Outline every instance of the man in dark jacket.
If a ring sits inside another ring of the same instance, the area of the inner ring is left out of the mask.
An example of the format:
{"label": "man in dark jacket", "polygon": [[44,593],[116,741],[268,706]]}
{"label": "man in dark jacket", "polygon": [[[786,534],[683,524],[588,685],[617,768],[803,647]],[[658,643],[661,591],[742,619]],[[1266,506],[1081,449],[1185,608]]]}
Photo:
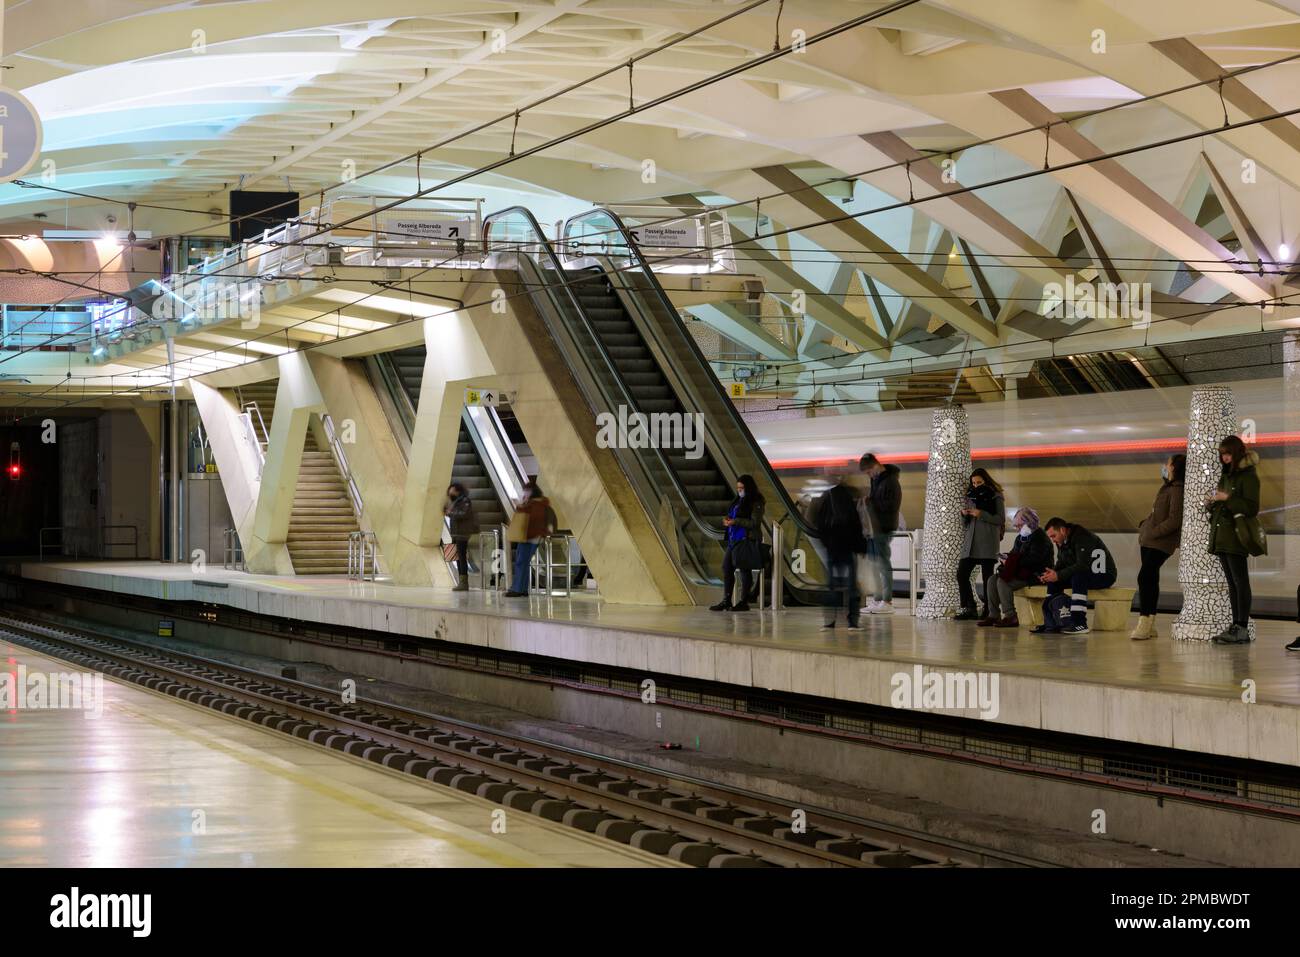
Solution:
{"label": "man in dark jacket", "polygon": [[860,470],[870,475],[871,485],[868,494],[869,511],[872,526],[869,535],[869,551],[879,577],[873,600],[867,607],[868,612],[874,614],[892,614],[893,574],[891,558],[892,535],[898,529],[902,495],[898,466],[882,464],[873,453],[866,453],[860,459]]}
{"label": "man in dark jacket", "polygon": [[1068,523],[1063,518],[1055,517],[1050,519],[1046,527],[1047,534],[1057,549],[1056,565],[1041,575],[1039,580],[1048,585],[1048,597],[1044,612],[1055,596],[1069,591],[1071,624],[1062,628],[1045,613],[1043,625],[1033,629],[1033,634],[1059,633],[1081,635],[1090,633],[1086,617],[1088,589],[1110,588],[1117,579],[1117,569],[1113,558],[1100,538],[1082,526]]}
{"label": "man in dark jacket", "polygon": [[834,628],[840,605],[846,608],[847,627],[852,631],[859,627],[860,598],[857,592],[856,559],[867,551],[867,544],[857,506],[857,491],[846,478],[841,478],[839,482],[820,497],[815,511],[821,544],[826,549],[831,591],[825,608],[824,628]]}
{"label": "man in dark jacket", "polygon": [[453,591],[468,591],[468,540],[475,532],[472,502],[465,487],[454,481],[448,488],[444,514],[448,517],[449,533],[455,548],[458,581]]}

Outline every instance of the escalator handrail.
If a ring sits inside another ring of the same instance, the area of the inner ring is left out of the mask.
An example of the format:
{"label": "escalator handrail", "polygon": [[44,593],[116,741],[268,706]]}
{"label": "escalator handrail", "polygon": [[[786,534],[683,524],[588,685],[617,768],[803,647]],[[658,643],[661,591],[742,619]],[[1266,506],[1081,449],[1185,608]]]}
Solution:
{"label": "escalator handrail", "polygon": [[[632,239],[625,224],[617,213],[605,207],[596,208],[571,217],[565,221],[561,236],[561,242],[567,241],[571,225],[582,220],[599,216],[607,217],[613,224],[632,258],[647,278],[652,291],[675,326],[681,338],[703,367],[711,368],[694,338],[685,327],[676,308],[657,279],[638,245]],[[820,539],[820,534],[816,528],[806,521],[774,472],[746,424],[715,376],[711,376],[719,398],[731,425],[755,451],[756,457],[767,473],[766,477],[781,501],[786,513],[779,521],[791,520],[797,530],[810,537]]]}
{"label": "escalator handrail", "polygon": [[[492,225],[500,218],[513,214],[522,216],[537,238],[537,243],[554,267],[556,277],[560,279],[575,314],[583,324],[585,331],[599,352],[601,359],[610,372],[621,393],[621,400],[631,409],[640,412],[638,405],[627,390],[615,364],[595,330],[567,278],[567,273],[532,212],[523,206],[513,206],[490,214],[483,222],[483,240],[485,253],[491,253],[490,234]],[[714,526],[698,513],[693,501],[660,448],[652,447],[646,450],[652,453],[667,476],[693,524],[708,537],[720,540],[725,537],[726,528]]]}

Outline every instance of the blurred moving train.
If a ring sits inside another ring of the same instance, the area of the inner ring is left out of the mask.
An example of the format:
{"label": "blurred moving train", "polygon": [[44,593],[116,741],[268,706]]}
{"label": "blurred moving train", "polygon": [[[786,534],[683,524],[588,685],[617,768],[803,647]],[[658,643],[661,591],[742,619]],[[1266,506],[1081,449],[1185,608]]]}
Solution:
{"label": "blurred moving train", "polygon": [[[1147,515],[1161,482],[1160,467],[1170,454],[1185,451],[1192,386],[1078,396],[967,404],[974,467],[985,467],[1004,488],[1008,517],[1023,504],[1035,508],[1044,522],[1055,514],[1102,534],[1120,566],[1121,580],[1135,578],[1138,567],[1137,524]],[[795,500],[820,493],[846,467],[856,469],[859,456],[867,450],[901,468],[904,528],[922,526],[932,408],[748,422],[750,429]],[[1300,580],[1300,448],[1300,409],[1288,409],[1283,378],[1232,382],[1241,431],[1255,436],[1253,447],[1260,455],[1262,520],[1270,534],[1270,555],[1251,560],[1257,594],[1286,598],[1286,615],[1295,613],[1295,589]],[[1176,590],[1176,561],[1165,572],[1164,591]],[[1292,470],[1292,503],[1286,500],[1286,470]],[[1283,534],[1288,520],[1295,535]]]}

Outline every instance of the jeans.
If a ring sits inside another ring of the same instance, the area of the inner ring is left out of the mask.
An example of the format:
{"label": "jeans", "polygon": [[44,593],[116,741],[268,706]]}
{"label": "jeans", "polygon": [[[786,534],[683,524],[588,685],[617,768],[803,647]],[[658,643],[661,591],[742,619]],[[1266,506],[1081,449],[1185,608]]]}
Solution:
{"label": "jeans", "polygon": [[[971,573],[977,566],[980,570],[980,581],[986,581],[993,573],[995,559],[978,559],[969,557],[961,559],[958,566],[957,575],[961,606],[962,610],[973,610],[975,606],[975,598],[971,584]],[[986,587],[985,602],[989,600]]]}
{"label": "jeans", "polygon": [[1008,618],[1015,614],[1014,592],[1025,588],[1030,582],[1018,579],[1007,581],[996,575],[990,575],[985,581],[986,616],[992,618]]}
{"label": "jeans", "polygon": [[1223,568],[1227,581],[1233,619],[1233,623],[1245,628],[1249,622],[1253,595],[1249,581],[1247,555],[1216,553]]}
{"label": "jeans", "polygon": [[[1089,570],[1083,570],[1075,573],[1068,581],[1059,580],[1047,584],[1048,599],[1069,589],[1071,600],[1070,610],[1073,624],[1087,626],[1087,593],[1089,588],[1098,589],[1108,588],[1114,585],[1116,578],[1114,571],[1103,574],[1094,573]],[[1050,627],[1053,623],[1045,616],[1045,621]]]}
{"label": "jeans", "polygon": [[891,550],[892,534],[872,534],[868,542],[869,552],[876,560],[873,564],[878,576],[878,580],[873,597],[877,601],[892,601],[893,593],[893,574]]}
{"label": "jeans", "polygon": [[538,547],[538,541],[527,541],[514,544],[514,570],[511,591],[520,593],[527,594],[529,589],[529,571],[532,558]]}
{"label": "jeans", "polygon": [[734,578],[738,572],[742,588],[740,602],[746,602],[752,586],[752,575],[750,570],[737,567],[733,559],[734,545],[729,544],[724,554],[722,569],[723,595],[723,601],[728,604],[732,604],[732,596],[734,588]]}
{"label": "jeans", "polygon": [[833,624],[838,616],[838,609],[843,606],[846,610],[847,622],[851,626],[858,622],[861,603],[857,588],[856,562],[853,555],[846,558],[831,560],[828,564],[831,591],[828,597],[823,620],[828,624]]}
{"label": "jeans", "polygon": [[1141,554],[1141,566],[1138,577],[1140,616],[1154,616],[1157,612],[1161,568],[1172,555],[1158,549],[1142,546],[1140,550]]}
{"label": "jeans", "polygon": [[455,561],[458,574],[458,584],[468,583],[468,538],[453,538],[453,542],[456,556]]}

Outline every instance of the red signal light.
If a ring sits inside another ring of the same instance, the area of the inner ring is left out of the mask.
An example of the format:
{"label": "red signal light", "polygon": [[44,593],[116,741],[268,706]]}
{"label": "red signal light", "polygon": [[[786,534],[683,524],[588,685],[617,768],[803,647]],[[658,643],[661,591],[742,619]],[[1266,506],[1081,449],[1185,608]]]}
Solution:
{"label": "red signal light", "polygon": [[21,473],[21,467],[17,464],[11,464],[8,470],[10,478],[15,479],[19,478]]}

